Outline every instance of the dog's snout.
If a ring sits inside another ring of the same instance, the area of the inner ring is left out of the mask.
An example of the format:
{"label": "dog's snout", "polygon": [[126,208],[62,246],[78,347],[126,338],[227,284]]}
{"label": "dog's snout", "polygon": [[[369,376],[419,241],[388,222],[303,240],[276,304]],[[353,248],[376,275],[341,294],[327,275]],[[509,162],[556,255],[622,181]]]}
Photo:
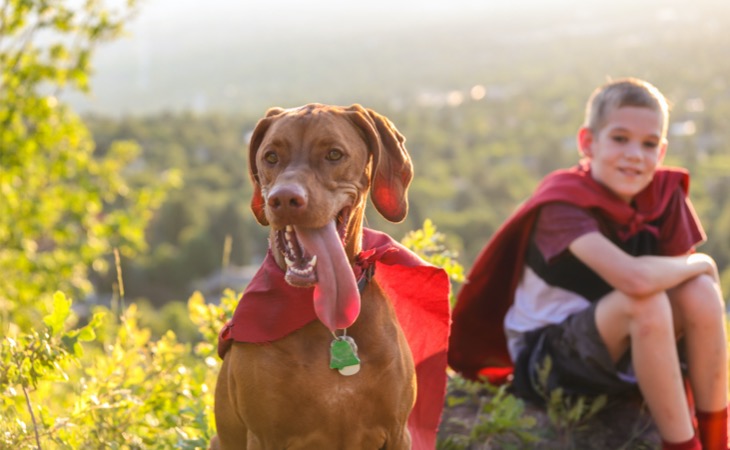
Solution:
{"label": "dog's snout", "polygon": [[303,210],[307,204],[307,196],[305,191],[301,186],[294,184],[287,184],[289,185],[278,186],[270,191],[267,202],[269,207],[273,210],[286,211],[292,211]]}

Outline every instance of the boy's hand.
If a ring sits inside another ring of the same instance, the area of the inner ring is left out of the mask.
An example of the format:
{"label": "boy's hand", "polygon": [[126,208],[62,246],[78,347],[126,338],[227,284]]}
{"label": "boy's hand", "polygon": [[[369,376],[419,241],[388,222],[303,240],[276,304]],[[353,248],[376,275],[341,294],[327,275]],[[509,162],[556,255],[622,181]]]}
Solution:
{"label": "boy's hand", "polygon": [[716,263],[713,258],[706,254],[702,253],[695,253],[690,255],[687,259],[687,264],[692,265],[697,264],[706,266],[705,273],[711,276],[715,281],[719,281],[719,272]]}

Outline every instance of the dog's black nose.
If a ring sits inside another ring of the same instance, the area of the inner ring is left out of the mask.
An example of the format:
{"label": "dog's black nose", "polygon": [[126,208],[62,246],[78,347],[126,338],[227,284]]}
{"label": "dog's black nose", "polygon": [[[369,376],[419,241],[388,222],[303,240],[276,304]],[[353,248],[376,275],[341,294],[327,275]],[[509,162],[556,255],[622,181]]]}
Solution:
{"label": "dog's black nose", "polygon": [[267,201],[268,205],[272,210],[287,211],[293,212],[304,209],[307,204],[307,195],[305,190],[300,185],[294,184],[287,184],[274,187],[269,193]]}

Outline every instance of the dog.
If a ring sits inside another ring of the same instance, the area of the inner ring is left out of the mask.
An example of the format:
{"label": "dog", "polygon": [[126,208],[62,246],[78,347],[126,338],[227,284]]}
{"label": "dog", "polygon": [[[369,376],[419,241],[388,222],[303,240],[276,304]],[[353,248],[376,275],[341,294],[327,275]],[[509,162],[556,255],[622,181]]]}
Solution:
{"label": "dog", "polygon": [[[419,391],[413,355],[389,291],[398,291],[400,280],[379,283],[381,261],[421,268],[426,264],[377,233],[363,228],[368,195],[378,213],[391,222],[402,222],[408,211],[407,193],[414,171],[404,138],[386,117],[356,104],[349,107],[311,104],[295,109],[270,108],[256,125],[249,146],[249,174],[254,188],[250,206],[259,224],[270,227],[269,252],[262,268],[247,289],[232,320],[221,333],[218,352],[224,358],[215,390],[215,419],[218,433],[210,447],[223,449],[416,449],[410,430],[415,419],[409,418]],[[440,413],[445,387],[445,344],[448,331],[436,332],[438,348],[416,362],[444,370],[435,383],[428,382],[422,387],[437,393],[430,401]],[[436,322],[448,326],[448,278],[445,296],[443,271],[436,269],[427,273],[441,285]],[[418,280],[412,288],[418,297],[434,298]],[[432,449],[435,430],[432,420],[425,441]],[[412,329],[422,325],[408,315]],[[363,246],[388,248],[381,252]],[[423,323],[430,331],[439,328]]]}

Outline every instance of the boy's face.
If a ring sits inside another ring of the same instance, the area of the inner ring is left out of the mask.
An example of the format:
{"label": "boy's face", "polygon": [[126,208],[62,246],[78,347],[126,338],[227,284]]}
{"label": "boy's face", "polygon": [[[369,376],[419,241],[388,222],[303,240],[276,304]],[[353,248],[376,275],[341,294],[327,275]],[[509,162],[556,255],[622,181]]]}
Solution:
{"label": "boy's face", "polygon": [[589,158],[593,178],[612,191],[624,201],[629,202],[650,183],[657,168],[663,159],[666,149],[666,141],[662,135],[662,117],[660,113],[649,108],[641,107],[620,107],[609,113],[605,125],[596,133],[587,128],[583,128],[579,131],[578,138],[580,149],[584,156]]}

